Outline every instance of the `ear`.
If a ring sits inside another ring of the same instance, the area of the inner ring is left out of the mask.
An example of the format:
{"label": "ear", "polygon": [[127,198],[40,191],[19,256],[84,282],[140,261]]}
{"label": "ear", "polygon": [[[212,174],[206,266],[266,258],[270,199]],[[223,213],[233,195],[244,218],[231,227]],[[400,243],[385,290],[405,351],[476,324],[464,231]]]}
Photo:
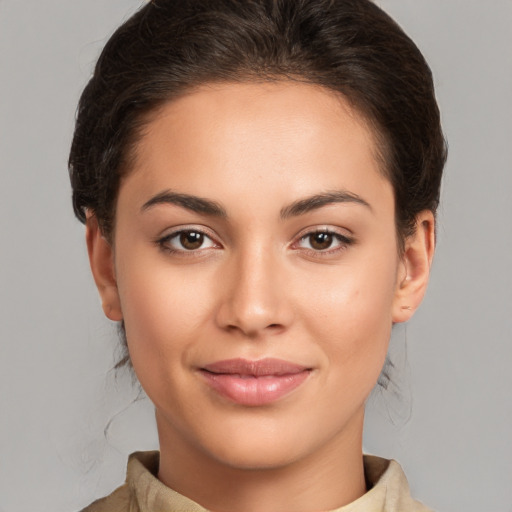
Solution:
{"label": "ear", "polygon": [[435,247],[435,222],[433,212],[426,210],[419,213],[416,218],[415,232],[405,240],[404,253],[398,269],[394,303],[393,308],[393,323],[405,322],[411,318],[423,299],[428,283]]}
{"label": "ear", "polygon": [[87,212],[86,225],[86,239],[91,270],[102,301],[102,306],[104,313],[110,320],[119,321],[123,319],[115,274],[113,251],[112,247],[102,234],[98,224],[96,216],[91,212]]}

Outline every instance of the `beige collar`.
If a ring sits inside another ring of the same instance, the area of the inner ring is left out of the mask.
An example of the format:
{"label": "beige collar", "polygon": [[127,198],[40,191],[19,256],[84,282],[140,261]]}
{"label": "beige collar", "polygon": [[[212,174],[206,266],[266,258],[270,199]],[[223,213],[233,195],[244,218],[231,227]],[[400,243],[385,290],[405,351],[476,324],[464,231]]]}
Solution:
{"label": "beige collar", "polygon": [[[399,464],[393,460],[388,460],[373,456],[365,455],[364,460],[365,475],[370,489],[365,495],[353,502],[332,512],[430,512],[425,506],[411,498],[406,478]],[[126,485],[117,492],[124,490],[129,491],[129,510],[136,512],[208,512],[203,507],[169,488],[159,481],[156,477],[159,461],[159,451],[151,452],[136,452],[129,457]]]}

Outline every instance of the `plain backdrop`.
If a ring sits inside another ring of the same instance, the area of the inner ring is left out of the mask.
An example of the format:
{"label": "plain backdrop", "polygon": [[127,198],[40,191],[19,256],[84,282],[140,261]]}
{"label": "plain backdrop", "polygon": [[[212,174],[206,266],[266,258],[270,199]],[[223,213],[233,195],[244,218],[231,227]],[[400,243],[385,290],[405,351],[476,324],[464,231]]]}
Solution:
{"label": "plain backdrop", "polygon": [[[0,512],[60,512],[77,510],[123,482],[127,455],[132,451],[158,447],[150,402],[141,398],[129,375],[109,372],[116,359],[116,328],[103,318],[88,267],[82,226],[73,218],[66,164],[77,100],[103,44],[116,26],[141,4],[134,0],[0,0]],[[369,402],[365,438],[365,450],[401,461],[416,497],[437,510],[455,512],[512,512],[512,0],[379,0],[379,4],[399,22],[420,47],[432,67],[450,151],[443,188],[437,251],[430,288],[421,310],[407,327],[397,329],[393,337],[399,371],[396,378],[403,396],[375,394]]]}

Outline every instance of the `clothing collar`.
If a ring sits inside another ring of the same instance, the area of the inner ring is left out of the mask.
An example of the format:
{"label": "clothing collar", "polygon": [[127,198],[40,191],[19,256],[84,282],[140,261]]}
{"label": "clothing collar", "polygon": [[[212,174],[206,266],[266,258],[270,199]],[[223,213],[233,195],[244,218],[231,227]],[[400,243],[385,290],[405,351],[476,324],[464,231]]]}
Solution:
{"label": "clothing collar", "polygon": [[[406,510],[410,512],[430,512],[427,508],[411,498],[406,478],[399,464],[395,461],[368,455],[364,455],[364,462],[365,475],[369,491],[355,501],[349,504],[329,512],[402,512]],[[128,462],[127,478],[126,483],[130,490],[130,504],[135,511],[154,512],[168,511],[177,512],[208,512],[205,508],[171,489],[158,480],[159,451],[137,452],[131,455]]]}

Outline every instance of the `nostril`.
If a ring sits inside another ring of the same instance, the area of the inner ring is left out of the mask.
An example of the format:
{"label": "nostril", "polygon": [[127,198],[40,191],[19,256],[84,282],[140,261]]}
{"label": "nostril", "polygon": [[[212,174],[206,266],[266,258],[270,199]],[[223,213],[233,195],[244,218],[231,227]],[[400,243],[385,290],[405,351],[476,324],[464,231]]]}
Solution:
{"label": "nostril", "polygon": [[[235,324],[231,324],[224,327],[229,332],[234,332],[238,331],[251,338],[259,337],[262,332],[258,328],[242,327]],[[283,325],[279,323],[273,323],[268,325],[262,330],[270,331],[276,333],[283,329]]]}
{"label": "nostril", "polygon": [[267,326],[266,331],[271,333],[276,334],[284,330],[285,329],[283,324],[279,323],[272,323]]}

